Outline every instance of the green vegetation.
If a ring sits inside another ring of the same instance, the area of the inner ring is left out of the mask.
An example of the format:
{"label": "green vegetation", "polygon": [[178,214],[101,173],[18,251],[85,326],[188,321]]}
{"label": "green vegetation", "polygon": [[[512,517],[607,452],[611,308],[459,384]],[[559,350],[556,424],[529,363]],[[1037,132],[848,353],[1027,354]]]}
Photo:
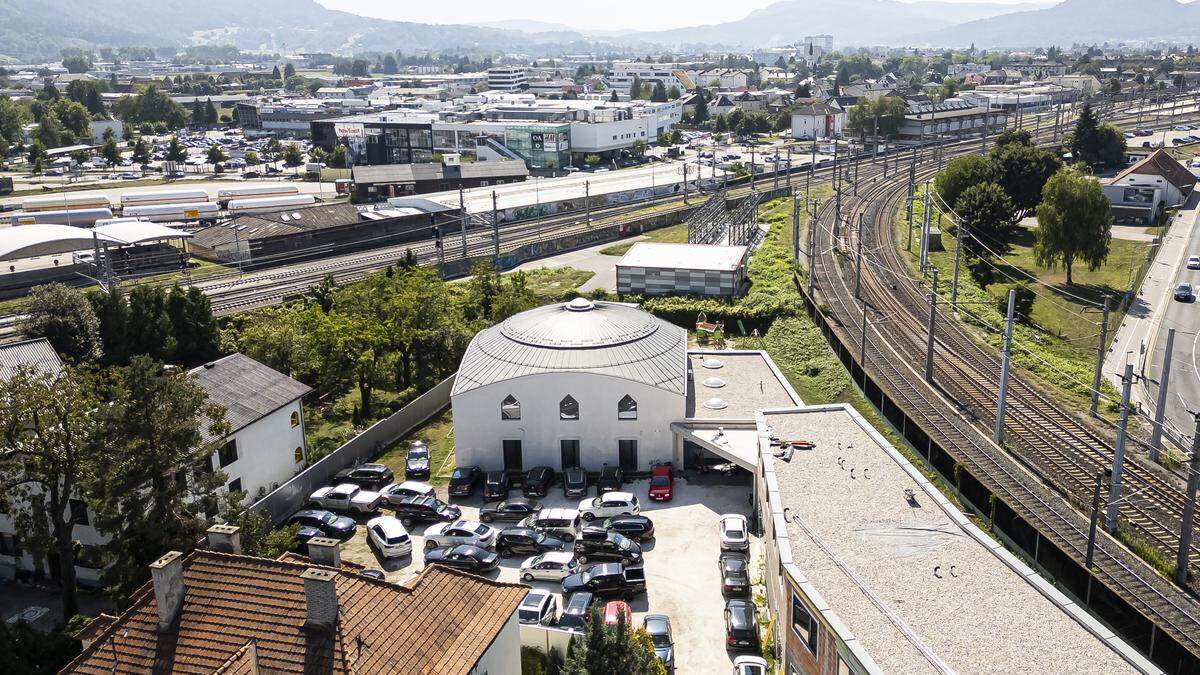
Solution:
{"label": "green vegetation", "polygon": [[616,626],[608,626],[601,620],[599,603],[593,605],[588,617],[583,636],[571,639],[565,662],[560,671],[563,675],[588,675],[598,673],[621,673],[631,675],[666,675],[665,668],[655,655],[652,639],[643,629],[634,629],[626,624],[625,615],[619,612]]}
{"label": "green vegetation", "polygon": [[384,464],[391,468],[396,476],[403,476],[407,450],[410,443],[417,440],[425,442],[429,446],[431,475],[430,483],[434,485],[447,485],[455,464],[453,456],[454,445],[453,436],[453,423],[451,411],[447,408],[397,442],[381,456],[373,461]]}
{"label": "green vegetation", "polygon": [[638,241],[644,241],[662,243],[687,243],[688,237],[688,230],[686,222],[649,231],[640,239],[626,241],[609,246],[600,250],[600,254],[611,256],[623,256]]}
{"label": "green vegetation", "polygon": [[1146,562],[1157,572],[1167,579],[1174,579],[1176,568],[1175,561],[1164,555],[1159,548],[1145,540],[1141,535],[1123,527],[1118,527],[1115,537],[1132,551],[1136,555]]}

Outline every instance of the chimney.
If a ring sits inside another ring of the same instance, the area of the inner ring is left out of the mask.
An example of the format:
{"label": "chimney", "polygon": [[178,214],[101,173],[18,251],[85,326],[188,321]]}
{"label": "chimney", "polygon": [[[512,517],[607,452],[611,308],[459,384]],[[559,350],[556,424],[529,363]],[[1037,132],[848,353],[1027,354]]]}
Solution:
{"label": "chimney", "polygon": [[240,537],[240,527],[227,524],[215,524],[206,531],[210,550],[241,555],[242,551]]}
{"label": "chimney", "polygon": [[306,607],[306,625],[321,628],[331,628],[337,623],[338,609],[338,600],[335,582],[337,572],[329,569],[317,568],[310,568],[301,574],[304,584]]}
{"label": "chimney", "polygon": [[183,553],[172,550],[150,565],[158,616],[158,627],[160,631],[166,631],[176,620],[180,611],[185,593],[182,564]]}
{"label": "chimney", "polygon": [[307,548],[309,557],[314,563],[330,567],[340,567],[340,542],[335,539],[324,537],[314,537],[308,541]]}

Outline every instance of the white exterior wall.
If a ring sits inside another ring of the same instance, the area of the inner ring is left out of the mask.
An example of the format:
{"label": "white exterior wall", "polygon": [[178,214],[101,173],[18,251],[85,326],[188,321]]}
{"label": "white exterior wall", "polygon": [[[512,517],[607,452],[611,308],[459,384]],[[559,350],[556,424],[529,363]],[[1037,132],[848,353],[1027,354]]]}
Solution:
{"label": "white exterior wall", "polygon": [[[19,559],[10,555],[0,554],[0,578],[13,579],[18,569],[26,572],[34,570],[34,557],[22,547],[23,554]],[[111,539],[90,525],[75,524],[71,536],[85,546],[106,544]],[[102,570],[76,565],[75,569],[78,583],[85,586],[98,586]],[[0,513],[0,534],[11,535],[16,532],[12,517],[5,513]],[[94,515],[89,512],[89,523],[93,522]],[[50,578],[50,570],[45,570],[47,578]]]}
{"label": "white exterior wall", "polygon": [[[673,439],[670,424],[685,418],[687,397],[647,385],[605,375],[574,372],[560,372],[530,375],[474,389],[452,397],[456,457],[460,465],[479,465],[485,470],[504,469],[503,440],[522,441],[522,463],[524,469],[543,465],[561,470],[560,440],[580,440],[580,463],[585,469],[598,471],[606,463],[617,466],[619,459],[618,440],[638,440],[638,467],[643,470],[656,461],[663,462],[672,460]],[[617,420],[617,403],[627,393],[638,402],[638,420]],[[579,420],[559,420],[559,403],[568,394],[579,402]],[[521,420],[501,420],[501,402],[511,394],[521,403]]]}
{"label": "white exterior wall", "polygon": [[657,132],[651,117],[644,116],[626,120],[590,123],[586,122],[570,122],[570,145],[572,152],[583,153],[602,152],[627,148],[639,140],[651,144],[657,137]]}
{"label": "white exterior wall", "polygon": [[1176,186],[1161,176],[1148,174],[1131,174],[1109,184],[1115,187],[1133,187],[1150,188],[1159,190],[1163,200],[1167,206],[1175,206],[1183,203],[1183,195]]}
{"label": "white exterior wall", "polygon": [[[213,453],[213,465],[226,474],[226,484],[241,479],[241,487],[252,501],[261,487],[269,491],[292,477],[304,466],[303,459],[299,462],[295,461],[295,451],[297,447],[302,448],[302,458],[307,454],[304,436],[303,412],[300,401],[296,400],[232,434],[231,438],[236,439],[238,459],[224,467],[220,467],[217,452]],[[290,426],[293,412],[299,415],[300,423],[294,427]]]}
{"label": "white exterior wall", "polygon": [[[826,115],[812,115],[792,114],[792,130],[793,138],[823,138],[827,136]],[[846,116],[845,112],[832,115],[835,135],[842,136]]]}
{"label": "white exterior wall", "polygon": [[521,645],[519,625],[515,610],[492,643],[470,671],[470,675],[521,675],[520,649]]}

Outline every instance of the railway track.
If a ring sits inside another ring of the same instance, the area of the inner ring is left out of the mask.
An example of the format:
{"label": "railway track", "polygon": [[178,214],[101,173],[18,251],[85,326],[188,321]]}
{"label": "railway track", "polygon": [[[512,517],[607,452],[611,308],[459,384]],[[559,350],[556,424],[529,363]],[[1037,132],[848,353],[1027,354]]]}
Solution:
{"label": "railway track", "polygon": [[[862,247],[872,255],[862,272],[862,293],[867,309],[865,367],[906,406],[906,410],[964,465],[970,468],[1033,523],[1044,523],[1043,533],[1081,562],[1086,552],[1086,522],[1062,498],[1088,504],[1096,472],[1112,462],[1112,446],[1017,373],[1010,372],[1006,426],[1009,454],[990,443],[999,378],[999,358],[992,348],[984,346],[947,310],[937,313],[933,387],[911,366],[925,361],[929,310],[928,291],[913,280],[896,240],[895,216],[907,196],[907,175],[874,183],[860,197],[843,198],[843,211],[850,212],[850,223],[863,214]],[[1097,578],[1107,582],[1193,654],[1200,655],[1200,605],[1149,570],[1115,542],[1104,539],[1097,548]],[[1164,551],[1173,552],[1178,543],[1183,498],[1180,490],[1128,456],[1124,469],[1126,497],[1120,505],[1121,520]],[[812,263],[820,296],[829,304],[831,324],[848,345],[862,345],[862,309],[854,297],[854,261],[838,252],[838,246],[858,247],[852,233],[835,242],[830,229],[819,226],[817,250],[822,254]],[[1200,568],[1200,554],[1193,548],[1190,565]],[[828,205],[821,214],[827,223],[832,215]]]}

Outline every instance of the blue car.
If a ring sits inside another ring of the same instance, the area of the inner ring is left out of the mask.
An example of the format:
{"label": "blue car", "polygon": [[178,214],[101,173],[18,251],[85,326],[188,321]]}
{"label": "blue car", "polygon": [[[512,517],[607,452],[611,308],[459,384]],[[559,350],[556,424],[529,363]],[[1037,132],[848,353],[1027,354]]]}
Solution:
{"label": "blue car", "polygon": [[344,541],[353,537],[356,532],[357,524],[354,519],[344,516],[339,516],[329,511],[320,509],[302,509],[294,514],[288,521],[289,524],[295,523],[300,525],[314,528],[320,530],[325,536]]}

